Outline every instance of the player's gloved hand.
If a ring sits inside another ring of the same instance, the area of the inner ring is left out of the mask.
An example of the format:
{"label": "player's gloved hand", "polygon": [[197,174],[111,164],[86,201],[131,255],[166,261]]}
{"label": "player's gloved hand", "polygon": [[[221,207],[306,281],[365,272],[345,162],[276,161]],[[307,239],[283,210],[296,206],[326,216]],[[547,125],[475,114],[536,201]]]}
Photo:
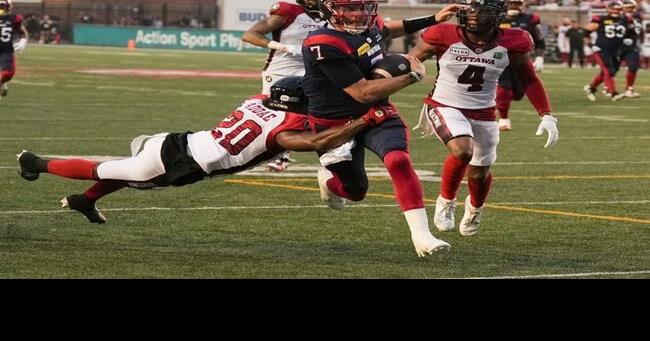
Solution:
{"label": "player's gloved hand", "polygon": [[365,114],[360,118],[369,126],[374,126],[379,125],[385,121],[388,120],[399,117],[399,112],[394,107],[390,106],[382,106],[378,107],[375,107],[371,109]]}
{"label": "player's gloved hand", "polygon": [[27,39],[25,38],[21,38],[21,39],[14,43],[13,48],[14,46],[14,51],[17,53],[21,53],[25,50],[27,43]]}
{"label": "player's gloved hand", "polygon": [[632,46],[634,42],[633,39],[629,38],[625,38],[624,40],[623,38],[623,44],[627,46]]}
{"label": "player's gloved hand", "polygon": [[536,72],[542,72],[544,67],[544,61],[543,57],[539,56],[537,57],[536,57],[533,64]]}
{"label": "player's gloved hand", "polygon": [[435,18],[436,22],[440,23],[448,20],[455,16],[459,11],[463,11],[468,9],[469,6],[465,5],[455,4],[451,4],[442,8],[440,11],[435,14]]}
{"label": "player's gloved hand", "polygon": [[426,69],[424,65],[420,60],[413,56],[406,54],[402,55],[409,60],[411,72],[409,74],[413,83],[419,82],[423,80],[426,74]]}
{"label": "player's gloved hand", "polygon": [[541,136],[545,130],[548,134],[548,138],[544,148],[553,147],[557,142],[559,138],[559,131],[557,127],[557,119],[548,113],[544,115],[536,133],[537,136]]}

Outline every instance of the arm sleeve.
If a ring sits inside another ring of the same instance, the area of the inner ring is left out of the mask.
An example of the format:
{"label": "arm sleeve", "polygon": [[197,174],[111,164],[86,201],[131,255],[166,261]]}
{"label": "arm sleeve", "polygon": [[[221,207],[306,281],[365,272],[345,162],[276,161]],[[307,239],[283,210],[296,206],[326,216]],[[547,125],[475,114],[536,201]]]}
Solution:
{"label": "arm sleeve", "polygon": [[340,60],[336,62],[326,62],[319,65],[322,71],[327,77],[331,81],[340,89],[344,89],[364,78],[364,75],[355,63],[348,59],[349,60]]}
{"label": "arm sleeve", "polygon": [[543,84],[535,71],[534,67],[527,54],[523,54],[515,57],[518,59],[526,61],[521,63],[512,65],[514,71],[520,78],[524,86],[527,97],[540,116],[545,113],[551,112],[550,101]]}

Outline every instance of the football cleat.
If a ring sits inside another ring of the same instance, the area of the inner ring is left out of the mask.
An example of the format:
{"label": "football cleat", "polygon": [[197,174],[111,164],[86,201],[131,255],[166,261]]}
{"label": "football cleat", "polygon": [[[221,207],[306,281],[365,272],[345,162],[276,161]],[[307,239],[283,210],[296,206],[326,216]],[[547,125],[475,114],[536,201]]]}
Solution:
{"label": "football cleat", "polygon": [[346,199],[339,196],[331,192],[327,186],[327,181],[334,176],[332,173],[324,167],[320,166],[318,170],[318,181],[320,192],[320,197],[322,201],[326,203],[330,208],[339,210],[344,208],[346,204]]}
{"label": "football cleat", "polygon": [[640,94],[634,91],[635,90],[631,87],[625,91],[625,97],[632,98],[636,98],[640,97]]}
{"label": "football cleat", "polygon": [[0,96],[3,97],[7,96],[8,94],[8,88],[7,83],[1,83],[0,81]]}
{"label": "football cleat", "polygon": [[418,236],[412,235],[412,240],[417,253],[418,257],[424,257],[438,251],[449,251],[451,245],[442,240],[435,238],[433,235],[429,234],[428,235]]}
{"label": "football cleat", "polygon": [[479,231],[481,217],[483,212],[483,207],[476,208],[471,205],[470,195],[466,197],[465,204],[465,211],[462,219],[459,226],[459,231],[461,235],[466,236],[470,236],[475,234]]}
{"label": "football cleat", "polygon": [[596,90],[592,88],[591,85],[588,84],[584,86],[583,89],[586,94],[588,99],[593,102],[596,101],[595,91]]}
{"label": "football cleat", "polygon": [[508,131],[512,130],[512,127],[510,119],[509,119],[505,118],[507,119],[500,119],[498,120],[499,128],[500,131]]}
{"label": "football cleat", "polygon": [[26,180],[31,181],[37,180],[39,176],[39,171],[37,170],[36,163],[38,156],[28,151],[24,150],[19,154],[17,154],[17,159],[19,163],[20,167],[20,173],[19,171],[20,176]]}
{"label": "football cleat", "polygon": [[438,230],[444,232],[453,230],[455,227],[455,216],[456,204],[455,200],[448,200],[439,195],[436,201],[435,213],[434,220],[434,224]]}
{"label": "football cleat", "polygon": [[295,162],[295,160],[289,158],[289,153],[288,151],[284,153],[279,157],[271,161],[266,164],[266,170],[270,172],[282,172],[288,169],[290,161],[291,162]]}
{"label": "football cleat", "polygon": [[103,215],[97,208],[94,202],[92,202],[86,198],[83,194],[75,194],[69,196],[62,199],[61,202],[63,208],[69,208],[77,211],[81,213],[92,223],[102,224],[106,223],[106,219]]}
{"label": "football cleat", "polygon": [[613,102],[619,101],[625,98],[626,97],[625,93],[615,93],[611,94],[612,98],[611,96]]}

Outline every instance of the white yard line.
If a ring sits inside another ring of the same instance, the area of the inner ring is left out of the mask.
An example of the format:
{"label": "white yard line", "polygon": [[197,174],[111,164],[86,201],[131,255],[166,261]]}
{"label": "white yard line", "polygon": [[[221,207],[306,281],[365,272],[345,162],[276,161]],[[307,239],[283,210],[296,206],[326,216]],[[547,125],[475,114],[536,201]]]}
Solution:
{"label": "white yard line", "polygon": [[[239,210],[275,210],[298,209],[329,209],[328,205],[277,205],[275,206],[268,205],[264,206],[214,206],[192,207],[153,207],[131,208],[101,208],[101,211],[108,212],[131,212],[154,211],[216,211]],[[571,205],[594,204],[612,205],[619,204],[649,204],[650,200],[633,200],[629,201],[586,201],[582,202],[578,201],[554,202],[491,202],[488,204],[499,205]],[[44,214],[75,212],[68,209],[59,209],[57,210],[14,210],[0,211],[0,215]],[[397,207],[397,204],[350,204],[345,208],[382,208]],[[434,204],[428,204],[427,207],[434,207]]]}
{"label": "white yard line", "polygon": [[601,272],[579,273],[550,274],[530,275],[523,275],[519,276],[515,275],[509,276],[498,276],[458,278],[459,279],[525,279],[548,278],[560,278],[583,277],[610,276],[627,276],[645,274],[650,274],[650,270],[642,270],[640,271],[633,271],[611,272]]}

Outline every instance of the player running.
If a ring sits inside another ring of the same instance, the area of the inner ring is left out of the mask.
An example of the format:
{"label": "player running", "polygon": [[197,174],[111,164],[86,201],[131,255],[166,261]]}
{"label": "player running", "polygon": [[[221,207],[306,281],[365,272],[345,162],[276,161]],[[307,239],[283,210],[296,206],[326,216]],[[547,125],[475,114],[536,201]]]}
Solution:
{"label": "player running", "polygon": [[24,51],[26,47],[28,39],[28,32],[23,24],[23,19],[21,15],[11,13],[13,7],[11,0],[0,0],[0,100],[8,95],[8,82],[14,77],[16,69],[15,53],[20,53]]}
{"label": "player running", "polygon": [[420,42],[410,53],[421,61],[436,55],[439,71],[433,90],[426,96],[418,127],[426,135],[436,134],[440,141],[447,146],[449,153],[443,165],[441,191],[437,199],[434,222],[439,231],[449,231],[455,228],[456,195],[466,172],[469,192],[465,200],[465,211],[459,226],[460,233],[466,237],[478,233],[485,202],[491,187],[492,179],[490,167],[497,159],[496,147],[499,141],[499,126],[495,120],[496,90],[499,77],[508,66],[517,74],[526,93],[541,118],[537,134],[549,133],[545,147],[552,147],[558,141],[557,119],[552,116],[548,96],[530,58],[530,54],[534,47],[533,40],[528,32],[520,29],[500,29],[499,24],[506,14],[506,3],[502,0],[462,0],[469,8],[458,13],[459,25],[449,24],[439,24],[425,31]]}

